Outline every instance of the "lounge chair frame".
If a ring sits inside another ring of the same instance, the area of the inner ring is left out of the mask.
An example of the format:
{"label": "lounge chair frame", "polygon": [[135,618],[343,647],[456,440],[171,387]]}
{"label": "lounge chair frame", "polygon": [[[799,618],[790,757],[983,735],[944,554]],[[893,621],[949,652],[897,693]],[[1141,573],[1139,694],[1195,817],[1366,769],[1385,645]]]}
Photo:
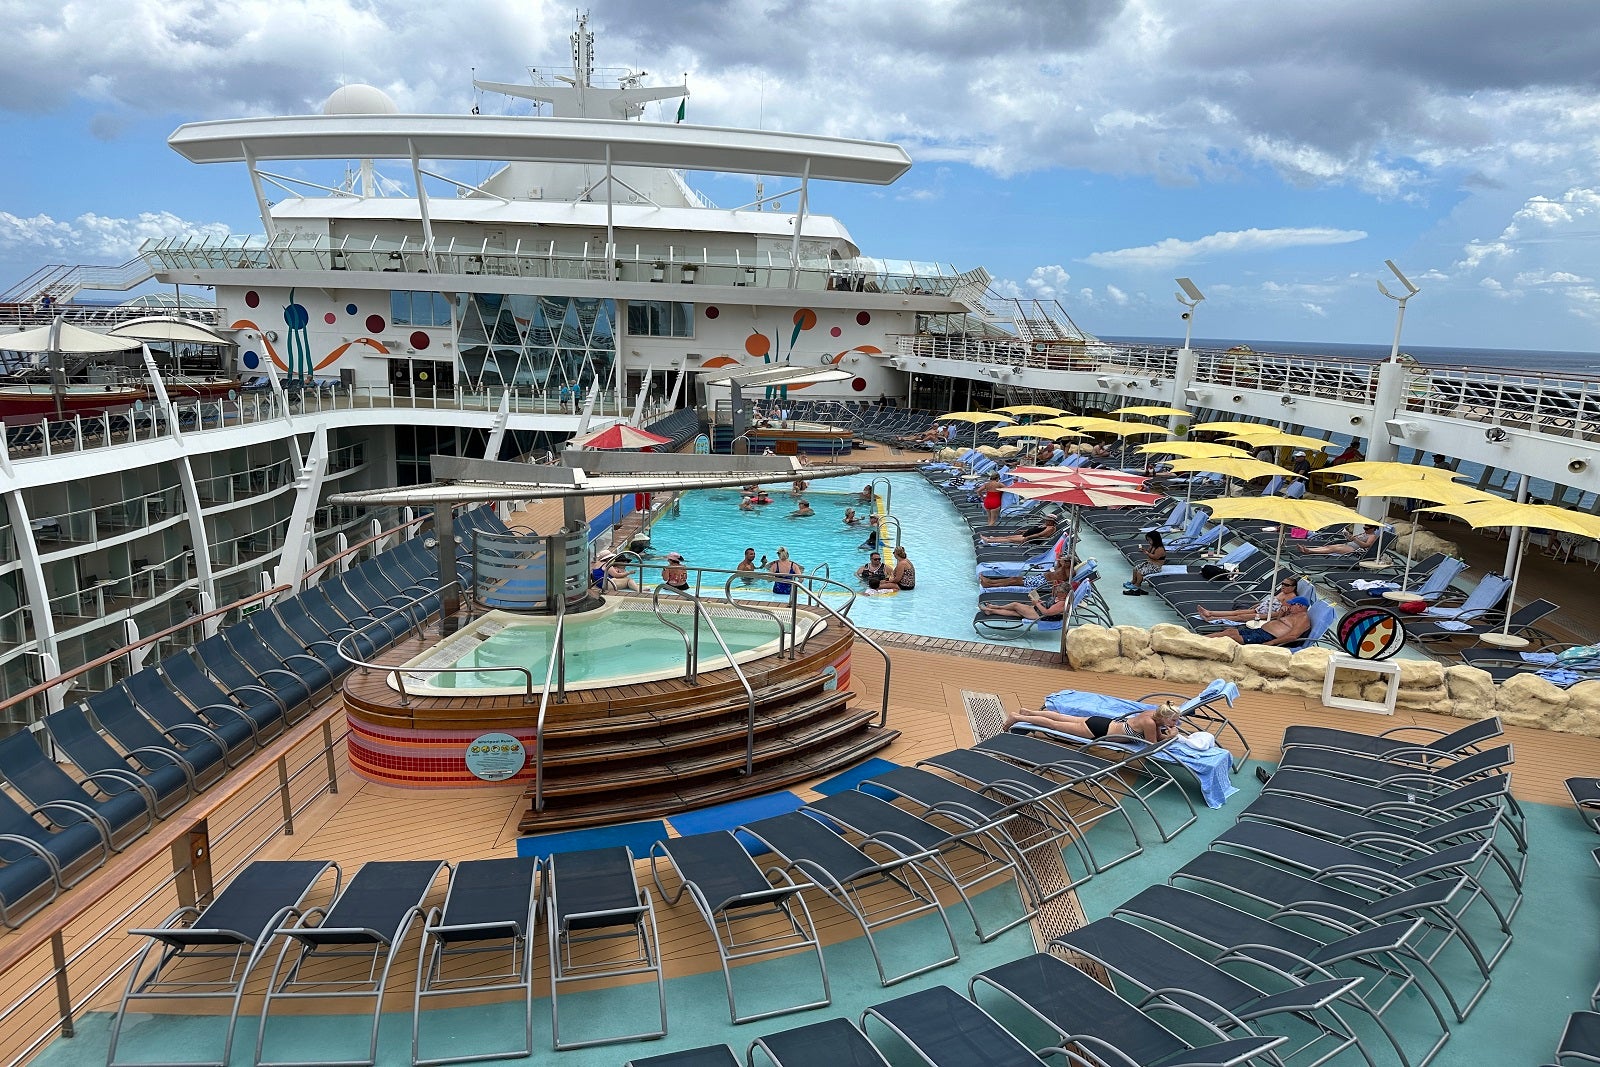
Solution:
{"label": "lounge chair frame", "polygon": [[[229,1061],[246,982],[273,942],[275,932],[286,920],[300,915],[301,905],[329,871],[333,872],[333,892],[337,897],[344,877],[338,865],[330,861],[255,861],[235,875],[228,885],[203,908],[186,906],[168,916],[158,927],[128,930],[128,934],[149,939],[134,958],[108,1038],[107,1067],[133,1067],[116,1056],[122,1025],[131,1004],[169,1000],[223,1000],[229,1004],[227,1027],[220,1058],[167,1064],[171,1067],[226,1067]],[[169,972],[192,961],[232,959],[226,979],[166,977]],[[262,883],[269,885],[273,897],[254,908],[246,906],[254,888],[259,897]],[[151,952],[162,945],[160,956],[147,968]]]}
{"label": "lounge chair frame", "polygon": [[[427,920],[423,904],[441,874],[451,870],[448,862],[426,861],[374,861],[366,863],[329,904],[307,910],[291,925],[280,925],[272,936],[282,942],[259,1013],[254,1062],[259,1067],[371,1067],[375,1062],[384,995],[401,947],[415,923]],[[367,1056],[359,1059],[271,1060],[263,1056],[273,1007],[279,1001],[313,1001],[370,1000],[372,1004]],[[346,961],[366,961],[366,976],[344,977]],[[369,925],[340,925],[352,921]]]}
{"label": "lounge chair frame", "polygon": [[[814,923],[802,891],[816,887],[810,882],[797,882],[787,870],[775,866],[763,871],[730,831],[713,832],[657,841],[649,852],[652,879],[663,902],[671,907],[687,895],[705,921],[717,949],[728,997],[730,1021],[735,1025],[830,1005],[832,1001],[827,969]],[[759,1012],[739,1014],[732,965],[748,960],[801,953],[813,954],[819,971],[822,995],[818,999]],[[779,916],[787,928],[785,932],[743,930],[752,919]],[[663,883],[660,861],[669,861],[680,881],[671,893]]]}
{"label": "lounge chair frame", "polygon": [[[554,854],[544,861],[542,896],[546,917],[551,989],[552,1044],[556,1051],[666,1036],[668,1027],[664,980],[654,908],[649,891],[638,886],[631,848],[619,847]],[[653,975],[657,992],[659,1027],[628,1034],[575,1041],[561,1039],[559,1004],[562,989],[573,984],[640,974]],[[575,954],[585,945],[632,942],[633,954],[617,961],[582,961]],[[562,902],[562,870],[570,888],[581,903],[570,907]],[[579,910],[583,903],[594,906]]]}
{"label": "lounge chair frame", "polygon": [[[539,899],[538,884],[539,861],[532,857],[511,859],[469,860],[456,865],[444,905],[430,909],[424,923],[412,1012],[412,1063],[418,1067],[531,1055],[533,1042],[533,955]],[[455,1056],[422,1056],[422,1010],[425,1002],[470,994],[499,993],[508,990],[520,990],[524,1012],[523,1042],[519,1048]],[[503,954],[504,962],[498,971],[473,971],[465,978],[452,978],[446,970],[452,961],[477,959]]]}

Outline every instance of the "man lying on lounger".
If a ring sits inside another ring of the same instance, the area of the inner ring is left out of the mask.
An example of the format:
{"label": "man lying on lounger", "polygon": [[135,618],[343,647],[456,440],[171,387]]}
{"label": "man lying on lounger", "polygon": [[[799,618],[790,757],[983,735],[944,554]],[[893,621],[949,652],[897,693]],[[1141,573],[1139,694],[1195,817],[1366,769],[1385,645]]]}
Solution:
{"label": "man lying on lounger", "polygon": [[1288,644],[1303,638],[1310,630],[1309,603],[1308,598],[1296,596],[1287,601],[1282,615],[1264,622],[1259,627],[1228,628],[1212,636],[1226,637],[1242,645],[1266,645],[1279,646]]}

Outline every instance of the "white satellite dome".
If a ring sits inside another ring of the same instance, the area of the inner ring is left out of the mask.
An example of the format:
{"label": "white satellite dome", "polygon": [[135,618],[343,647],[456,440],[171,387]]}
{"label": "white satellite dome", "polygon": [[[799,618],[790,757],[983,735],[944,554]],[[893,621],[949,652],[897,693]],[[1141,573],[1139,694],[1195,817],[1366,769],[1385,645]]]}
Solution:
{"label": "white satellite dome", "polygon": [[380,89],[370,85],[356,83],[341,86],[328,97],[322,109],[324,115],[367,115],[398,114],[398,108],[391,98]]}

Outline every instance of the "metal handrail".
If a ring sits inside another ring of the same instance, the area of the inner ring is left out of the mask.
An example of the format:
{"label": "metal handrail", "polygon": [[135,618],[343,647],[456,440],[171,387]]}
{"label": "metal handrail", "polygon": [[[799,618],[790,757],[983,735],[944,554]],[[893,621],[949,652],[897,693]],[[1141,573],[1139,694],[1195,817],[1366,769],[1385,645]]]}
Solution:
{"label": "metal handrail", "polygon": [[[411,699],[405,687],[403,672],[399,666],[368,662],[359,658],[346,649],[346,643],[362,635],[365,630],[379,621],[375,616],[335,641],[335,650],[340,657],[366,674],[373,669],[388,672],[394,680],[401,697],[400,706],[408,707]],[[469,668],[426,668],[431,674],[456,673],[480,673],[498,671],[518,672],[526,677],[524,703],[533,704],[532,673],[528,668],[510,665],[489,665]],[[418,637],[422,636],[427,616],[411,616],[409,609],[420,606],[422,597],[414,597],[402,605],[396,606],[396,610],[407,611],[413,631]]]}
{"label": "metal handrail", "polygon": [[544,808],[544,750],[545,722],[549,703],[552,675],[560,667],[556,678],[560,703],[565,701],[564,630],[566,616],[564,595],[559,595],[554,598],[557,605],[555,633],[543,691],[541,695],[535,730],[535,785],[534,810],[543,812]]}
{"label": "metal handrail", "polygon": [[[662,622],[679,631],[687,639],[682,630],[663,616],[660,610],[660,597],[664,591],[688,601],[694,614],[696,625],[696,637],[695,646],[690,656],[691,672],[697,671],[698,649],[698,624],[700,617],[704,616],[709,630],[721,649],[728,664],[733,670],[746,694],[747,704],[747,723],[745,775],[754,774],[754,740],[756,705],[753,689],[746,674],[736,661],[734,655],[699,598],[679,589],[662,584],[657,586],[652,596],[652,610]],[[689,681],[695,680],[692,672]]]}
{"label": "metal handrail", "polygon": [[[837,619],[857,637],[864,641],[881,656],[884,662],[883,686],[881,696],[880,716],[877,724],[881,729],[887,725],[892,662],[886,649],[852,622],[847,615],[836,610],[829,605],[811,589],[807,584],[806,589],[807,596],[811,599],[810,607],[818,608]],[[855,593],[851,590],[851,600],[846,608],[853,606]],[[795,583],[794,588],[797,592],[801,583]]]}
{"label": "metal handrail", "polygon": [[884,484],[884,499],[883,511],[885,516],[892,515],[892,485],[887,477],[875,477],[870,483],[876,492],[876,487],[880,481]]}
{"label": "metal handrail", "polygon": [[880,522],[880,544],[883,540],[882,527],[892,524],[895,531],[894,548],[898,549],[902,545],[903,539],[903,530],[900,522],[894,515],[885,515]]}

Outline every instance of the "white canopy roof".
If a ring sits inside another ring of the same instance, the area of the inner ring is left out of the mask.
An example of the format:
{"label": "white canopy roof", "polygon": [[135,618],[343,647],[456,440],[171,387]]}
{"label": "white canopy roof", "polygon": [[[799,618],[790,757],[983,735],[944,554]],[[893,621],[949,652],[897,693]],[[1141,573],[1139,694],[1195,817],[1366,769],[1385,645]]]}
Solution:
{"label": "white canopy roof", "polygon": [[726,375],[707,380],[705,384],[713,386],[737,385],[741,388],[785,386],[844,380],[855,377],[851,372],[837,368],[823,369],[785,364],[759,366],[752,369],[740,369]]}
{"label": "white canopy roof", "polygon": [[168,138],[169,146],[194,163],[306,159],[480,159],[652,167],[785,176],[884,185],[894,182],[910,168],[910,158],[899,145],[833,137],[692,125],[539,117],[366,114],[237,119],[184,124]]}
{"label": "white canopy roof", "polygon": [[89,354],[127,351],[141,348],[142,341],[133,337],[113,337],[71,325],[59,319],[50,325],[16,333],[0,334],[0,350],[30,353],[61,352],[71,354]]}
{"label": "white canopy roof", "polygon": [[107,331],[110,336],[136,339],[140,341],[169,342],[218,345],[230,345],[234,343],[202,324],[183,319],[164,316],[128,320]]}

